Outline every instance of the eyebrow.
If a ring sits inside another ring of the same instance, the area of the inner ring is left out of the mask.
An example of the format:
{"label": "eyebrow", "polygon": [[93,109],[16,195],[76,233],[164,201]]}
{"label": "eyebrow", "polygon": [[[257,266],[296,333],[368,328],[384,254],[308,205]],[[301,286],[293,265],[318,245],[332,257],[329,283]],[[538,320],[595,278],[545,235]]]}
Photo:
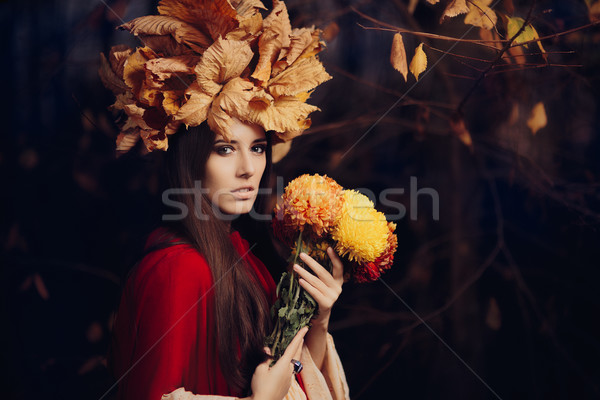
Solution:
{"label": "eyebrow", "polygon": [[[227,142],[221,139],[214,141],[214,144],[224,143],[229,144],[238,144],[238,141],[234,140],[232,140],[229,142]],[[265,142],[268,140],[265,138],[260,138],[253,141],[252,144],[259,142]]]}

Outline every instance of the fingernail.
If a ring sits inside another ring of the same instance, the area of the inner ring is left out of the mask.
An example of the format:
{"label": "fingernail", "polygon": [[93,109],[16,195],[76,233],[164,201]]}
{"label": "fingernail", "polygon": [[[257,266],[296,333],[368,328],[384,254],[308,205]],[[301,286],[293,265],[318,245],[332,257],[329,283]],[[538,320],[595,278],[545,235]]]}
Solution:
{"label": "fingernail", "polygon": [[293,266],[294,270],[299,270],[300,268],[301,267],[297,264],[294,264]]}

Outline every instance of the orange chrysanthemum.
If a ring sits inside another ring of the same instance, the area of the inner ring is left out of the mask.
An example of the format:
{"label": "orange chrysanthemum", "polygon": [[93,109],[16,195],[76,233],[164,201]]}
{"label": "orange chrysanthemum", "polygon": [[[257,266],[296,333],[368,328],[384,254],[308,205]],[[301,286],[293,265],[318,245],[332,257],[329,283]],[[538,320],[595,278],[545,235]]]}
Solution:
{"label": "orange chrysanthemum", "polygon": [[320,238],[331,229],[339,219],[343,203],[342,192],[343,188],[332,179],[326,176],[305,174],[290,182],[286,188],[283,197],[283,203],[275,208],[276,217],[281,220],[273,224],[280,237],[288,237],[296,232],[303,232],[308,224],[312,234]]}

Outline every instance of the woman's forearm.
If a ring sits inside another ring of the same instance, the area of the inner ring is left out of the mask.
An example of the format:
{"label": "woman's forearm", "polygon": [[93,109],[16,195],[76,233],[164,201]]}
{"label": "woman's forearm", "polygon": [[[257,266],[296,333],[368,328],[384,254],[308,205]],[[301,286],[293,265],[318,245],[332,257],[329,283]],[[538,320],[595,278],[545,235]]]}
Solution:
{"label": "woman's forearm", "polygon": [[327,342],[328,322],[323,322],[321,323],[314,323],[305,337],[305,343],[309,350],[312,358],[316,366],[321,370],[323,365],[326,350],[327,346]]}

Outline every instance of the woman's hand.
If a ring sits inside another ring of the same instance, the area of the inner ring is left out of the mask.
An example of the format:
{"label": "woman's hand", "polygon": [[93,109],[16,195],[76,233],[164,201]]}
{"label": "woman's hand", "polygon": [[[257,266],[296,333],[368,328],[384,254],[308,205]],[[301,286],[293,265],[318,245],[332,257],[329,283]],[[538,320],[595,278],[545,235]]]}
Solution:
{"label": "woman's hand", "polygon": [[[258,365],[253,375],[251,383],[252,395],[250,400],[282,400],[288,392],[292,382],[294,366],[291,361],[293,359],[300,360],[304,337],[309,328],[303,327],[295,336],[280,359],[270,368],[271,358]],[[265,351],[270,355],[270,349],[265,347]]]}
{"label": "woman's hand", "polygon": [[331,274],[319,263],[307,254],[301,252],[300,257],[305,264],[316,274],[316,276],[298,265],[294,265],[294,270],[300,276],[299,283],[315,300],[319,306],[319,314],[312,321],[313,325],[327,328],[333,305],[337,300],[342,291],[343,277],[343,265],[341,260],[332,248],[328,246],[327,253],[333,265]]}

